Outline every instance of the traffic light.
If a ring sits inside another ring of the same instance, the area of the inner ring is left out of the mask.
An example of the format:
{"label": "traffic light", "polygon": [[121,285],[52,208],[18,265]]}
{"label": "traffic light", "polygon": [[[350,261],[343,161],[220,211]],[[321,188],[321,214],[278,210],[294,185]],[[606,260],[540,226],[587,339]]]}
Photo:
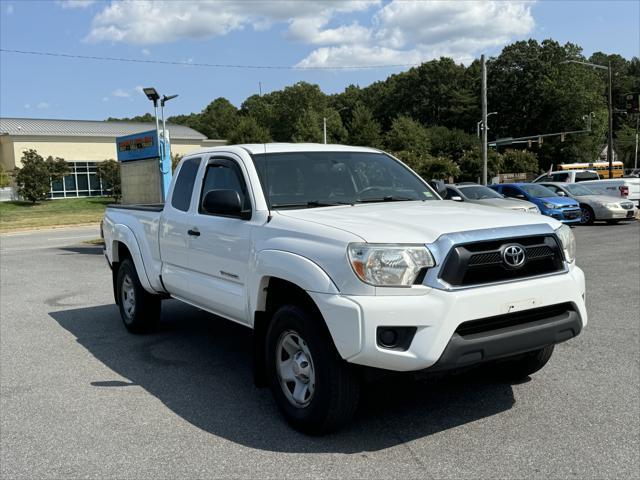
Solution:
{"label": "traffic light", "polygon": [[628,114],[640,113],[640,93],[631,93],[626,95],[625,96],[625,104],[626,110]]}

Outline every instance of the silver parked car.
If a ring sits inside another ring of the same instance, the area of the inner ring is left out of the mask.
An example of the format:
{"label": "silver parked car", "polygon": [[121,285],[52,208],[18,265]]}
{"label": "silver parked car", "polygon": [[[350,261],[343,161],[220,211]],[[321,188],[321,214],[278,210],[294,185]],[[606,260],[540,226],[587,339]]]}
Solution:
{"label": "silver parked car", "polygon": [[459,184],[452,184],[446,185],[447,193],[445,199],[456,201],[473,203],[531,213],[541,213],[536,205],[525,200],[511,198],[507,198],[494,190],[488,187],[474,183],[461,183]]}
{"label": "silver parked car", "polygon": [[621,220],[629,219],[633,219],[635,215],[635,208],[632,201],[604,195],[600,195],[593,191],[585,184],[577,184],[554,182],[540,182],[540,184],[550,189],[560,196],[565,196],[573,198],[580,203],[582,214],[581,224],[590,224],[597,220],[604,220],[610,223],[615,223]]}

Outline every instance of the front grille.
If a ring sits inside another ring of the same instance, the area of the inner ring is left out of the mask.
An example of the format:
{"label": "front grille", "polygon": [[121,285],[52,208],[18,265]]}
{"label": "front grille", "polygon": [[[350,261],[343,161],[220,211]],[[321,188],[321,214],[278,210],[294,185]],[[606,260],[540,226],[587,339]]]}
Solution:
{"label": "front grille", "polygon": [[475,320],[468,321],[459,325],[455,332],[463,337],[476,334],[490,332],[506,328],[513,327],[546,319],[557,318],[575,310],[571,303],[563,303],[544,307],[531,309]]}
{"label": "front grille", "polygon": [[[442,269],[441,278],[451,286],[463,286],[476,285],[529,277],[561,271],[563,267],[563,260],[562,251],[554,235],[539,235],[535,236],[486,241],[457,245],[450,252],[444,262]],[[502,252],[508,245],[519,245],[525,250],[525,263],[519,268],[512,268],[504,262]]]}

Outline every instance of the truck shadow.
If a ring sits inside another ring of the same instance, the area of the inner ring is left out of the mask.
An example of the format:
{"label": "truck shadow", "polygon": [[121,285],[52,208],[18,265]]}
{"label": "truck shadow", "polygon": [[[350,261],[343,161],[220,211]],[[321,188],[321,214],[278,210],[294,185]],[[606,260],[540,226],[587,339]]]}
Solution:
{"label": "truck shadow", "polygon": [[200,429],[251,448],[283,452],[327,452],[354,453],[379,450],[439,432],[508,410],[515,402],[511,385],[482,377],[476,373],[441,380],[413,381],[398,378],[370,385],[365,389],[359,410],[354,421],[341,431],[324,437],[309,437],[292,430],[279,414],[268,389],[256,389],[253,384],[251,368],[251,330],[173,300],[163,302],[162,321],[158,332],[147,336],[131,335],[123,328],[116,305],[108,305],[51,312],[51,316],[97,359],[126,380],[119,378],[95,378],[89,382],[96,388],[132,388],[140,386],[156,397],[175,413]]}

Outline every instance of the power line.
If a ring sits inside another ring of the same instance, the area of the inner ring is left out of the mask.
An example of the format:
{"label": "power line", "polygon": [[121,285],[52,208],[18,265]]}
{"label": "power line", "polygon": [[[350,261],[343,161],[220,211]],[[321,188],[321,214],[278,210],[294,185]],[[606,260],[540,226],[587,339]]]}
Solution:
{"label": "power line", "polygon": [[0,48],[0,52],[30,55],[57,57],[86,60],[121,62],[183,66],[238,69],[259,69],[282,70],[360,70],[390,68],[403,68],[421,65],[416,63],[402,64],[377,65],[359,66],[314,66],[308,67],[277,65],[254,65],[205,63],[182,61],[155,60],[149,59],[111,57],[99,56],[81,55],[62,53],[35,51],[17,50]]}

